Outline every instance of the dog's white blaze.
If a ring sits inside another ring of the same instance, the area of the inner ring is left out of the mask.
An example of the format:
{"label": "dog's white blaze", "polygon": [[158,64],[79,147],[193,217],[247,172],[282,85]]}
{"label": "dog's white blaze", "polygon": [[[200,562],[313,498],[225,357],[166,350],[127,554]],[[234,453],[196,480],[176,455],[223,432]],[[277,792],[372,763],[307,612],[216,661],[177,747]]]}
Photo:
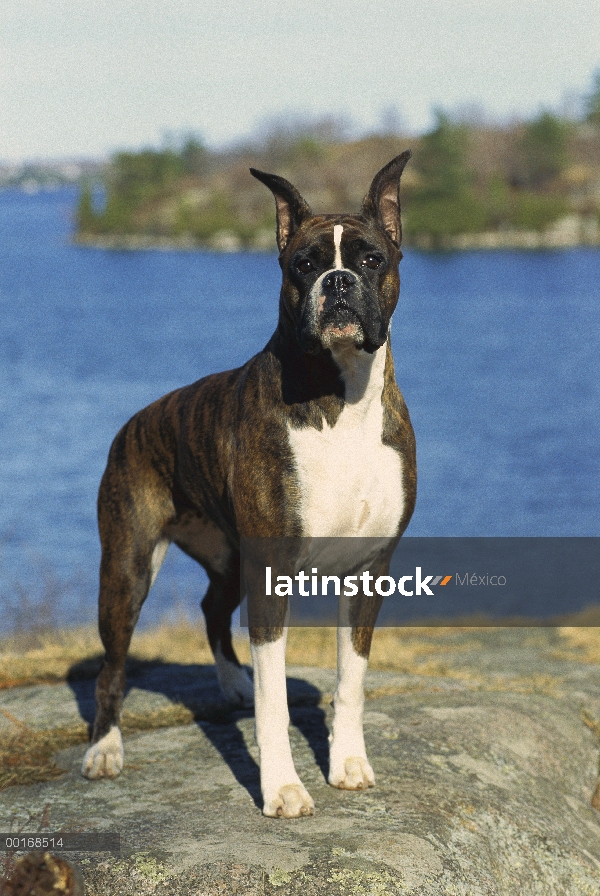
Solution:
{"label": "dog's white blaze", "polygon": [[334,225],[333,231],[335,252],[334,267],[335,270],[342,270],[341,246],[341,242],[343,230],[343,225]]}
{"label": "dog's white blaze", "polygon": [[217,675],[219,683],[225,697],[229,702],[247,707],[252,706],[254,701],[253,685],[245,668],[238,666],[226,658],[222,651],[219,643],[214,652]]}
{"label": "dog's white blaze", "polygon": [[382,397],[386,351],[386,344],[371,355],[354,347],[332,348],[333,355],[341,370],[346,390],[346,400],[341,414],[333,427],[324,422],[322,431],[309,427],[297,429],[290,426],[288,432],[289,442],[293,453],[300,492],[300,513],[304,535],[313,537],[344,536],[382,537],[395,535],[404,509],[401,457],[398,452],[382,443],[383,417]]}
{"label": "dog's white blaze", "polygon": [[276,641],[257,645],[251,644],[254,674],[255,720],[256,739],[258,744],[261,779],[261,789],[264,801],[263,814],[270,816],[282,815],[288,817],[312,813],[314,803],[302,784],[295,769],[290,747],[288,729],[290,721],[287,700],[285,669],[285,651],[287,636],[285,627],[282,637]]}

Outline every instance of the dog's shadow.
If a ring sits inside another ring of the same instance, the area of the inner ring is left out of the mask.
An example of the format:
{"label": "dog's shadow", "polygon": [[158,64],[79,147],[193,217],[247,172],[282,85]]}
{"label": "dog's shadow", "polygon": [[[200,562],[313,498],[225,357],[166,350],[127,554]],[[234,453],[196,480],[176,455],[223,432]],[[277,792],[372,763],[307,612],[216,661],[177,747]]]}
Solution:
{"label": "dog's shadow", "polygon": [[[226,762],[239,784],[245,787],[257,806],[262,807],[259,767],[247,749],[242,732],[236,723],[238,719],[252,717],[254,710],[237,709],[223,701],[213,665],[170,663],[159,660],[142,660],[134,656],[129,656],[126,669],[127,679],[125,696],[133,689],[163,695],[173,704],[182,705],[193,713],[194,720]],[[303,734],[324,777],[328,775],[328,731],[325,721],[325,712],[319,705],[322,695],[318,688],[303,679],[287,677],[288,699],[292,724]],[[81,716],[88,724],[91,733],[95,711],[95,679],[103,661],[100,655],[74,664],[69,671],[67,680],[75,697]],[[148,710],[144,711],[142,694],[134,700],[132,712],[148,716]],[[169,704],[151,708],[150,712],[158,710],[157,727],[163,727],[166,719],[160,720],[160,709],[168,716]]]}

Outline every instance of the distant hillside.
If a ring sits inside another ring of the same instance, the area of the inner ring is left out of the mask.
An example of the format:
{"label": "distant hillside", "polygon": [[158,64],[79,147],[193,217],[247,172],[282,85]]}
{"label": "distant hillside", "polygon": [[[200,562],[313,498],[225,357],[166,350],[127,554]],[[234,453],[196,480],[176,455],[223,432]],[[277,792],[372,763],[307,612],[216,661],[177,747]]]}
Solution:
{"label": "distant hillside", "polygon": [[81,183],[83,179],[97,176],[100,169],[99,163],[88,160],[72,159],[54,161],[50,160],[39,162],[5,163],[0,162],[0,191],[6,189],[16,189],[32,194],[42,191],[52,191],[67,186],[75,186]]}
{"label": "distant hillside", "polygon": [[401,180],[405,242],[423,248],[600,245],[600,123],[589,113],[585,121],[571,122],[544,111],[534,120],[500,128],[464,124],[439,111],[434,129],[419,138],[377,134],[357,141],[344,141],[315,133],[273,134],[260,146],[246,146],[221,154],[209,152],[198,139],[190,138],[180,147],[117,154],[103,172],[100,185],[90,183],[81,190],[77,212],[77,242],[109,247],[178,246],[184,248],[208,247],[219,250],[274,249],[274,203],[268,190],[249,175],[249,166],[280,174],[296,184],[315,212],[356,212],[376,170],[408,146],[415,153]]}

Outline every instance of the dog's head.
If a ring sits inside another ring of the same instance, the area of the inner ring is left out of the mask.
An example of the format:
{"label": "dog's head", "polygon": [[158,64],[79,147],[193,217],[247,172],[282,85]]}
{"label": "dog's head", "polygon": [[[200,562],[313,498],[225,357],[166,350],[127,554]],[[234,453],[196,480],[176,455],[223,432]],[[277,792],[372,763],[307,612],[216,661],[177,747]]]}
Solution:
{"label": "dog's head", "polygon": [[271,190],[275,198],[277,218],[277,239],[283,276],[281,311],[292,324],[303,351],[313,353],[343,345],[353,345],[370,353],[376,351],[386,340],[392,314],[398,301],[401,230],[399,189],[401,173],[412,154],[407,150],[395,158],[375,176],[358,215],[315,215],[295,187],[284,178],[250,168],[251,173]]}

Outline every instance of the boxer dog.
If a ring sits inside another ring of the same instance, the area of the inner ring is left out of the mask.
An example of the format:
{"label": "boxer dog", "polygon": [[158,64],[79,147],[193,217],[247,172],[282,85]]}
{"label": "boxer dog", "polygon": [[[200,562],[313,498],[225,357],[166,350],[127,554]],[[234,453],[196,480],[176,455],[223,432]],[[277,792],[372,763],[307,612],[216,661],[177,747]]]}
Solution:
{"label": "boxer dog", "polygon": [[[296,774],[289,743],[285,671],[286,624],[249,626],[254,681],[235,657],[230,628],[232,613],[240,603],[240,540],[289,537],[344,537],[385,538],[395,545],[412,516],[416,495],[416,457],[414,436],[406,405],[396,382],[390,342],[390,321],[398,300],[401,229],[399,190],[401,173],[412,153],[404,151],[376,174],[358,215],[315,215],[295,187],[284,178],[252,169],[250,173],[269,188],[275,197],[279,262],[283,273],[277,329],[265,348],[239,369],[211,375],[169,394],[135,415],[116,435],[100,487],[98,505],[101,545],[99,628],[106,655],[96,686],[96,714],[91,744],[83,760],[83,774],[92,779],[117,776],[123,767],[123,746],[119,726],[124,692],[126,655],[140,610],[172,541],[205,568],[210,584],[201,604],[223,694],[232,704],[255,707],[264,815],[290,818],[313,814],[315,804]],[[358,602],[340,608],[337,680],[330,748],[329,784],[358,791],[374,785],[374,775],[366,754],[363,732],[364,679],[378,605]]]}

